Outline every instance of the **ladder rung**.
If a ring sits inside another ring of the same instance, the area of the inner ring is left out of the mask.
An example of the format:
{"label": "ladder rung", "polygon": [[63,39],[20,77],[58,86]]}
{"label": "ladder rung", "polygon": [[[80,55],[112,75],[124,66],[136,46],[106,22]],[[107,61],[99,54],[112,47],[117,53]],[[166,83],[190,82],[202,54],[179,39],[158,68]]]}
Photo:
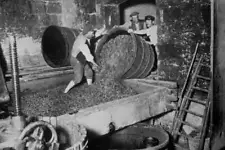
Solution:
{"label": "ladder rung", "polygon": [[206,101],[195,99],[188,97],[184,97],[187,99],[194,102],[204,105],[206,105]]}
{"label": "ladder rung", "polygon": [[181,109],[181,110],[196,116],[201,117],[203,118],[204,116],[200,114],[194,112],[186,109]]}
{"label": "ladder rung", "polygon": [[183,124],[191,127],[197,130],[201,130],[201,128],[199,127],[197,127],[185,121],[179,120],[181,119],[176,118],[176,120]]}
{"label": "ladder rung", "polygon": [[209,65],[201,63],[200,66],[207,67],[211,67]]}
{"label": "ladder rung", "polygon": [[204,92],[208,93],[209,91],[206,89],[201,88],[193,86],[192,89],[193,89]]}
{"label": "ladder rung", "polygon": [[197,75],[197,78],[200,78],[206,80],[210,80],[208,81],[212,80],[208,77],[203,76],[199,75]]}

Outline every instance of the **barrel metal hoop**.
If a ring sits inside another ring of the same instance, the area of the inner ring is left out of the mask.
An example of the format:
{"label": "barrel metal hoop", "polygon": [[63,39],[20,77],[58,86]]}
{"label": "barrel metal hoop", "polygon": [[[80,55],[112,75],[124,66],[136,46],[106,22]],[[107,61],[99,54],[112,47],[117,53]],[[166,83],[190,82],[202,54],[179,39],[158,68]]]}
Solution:
{"label": "barrel metal hoop", "polygon": [[[131,72],[128,74],[127,75],[129,76],[126,77],[127,79],[132,78],[136,78],[141,66],[143,65],[143,63],[145,55],[144,50],[145,52],[143,40],[137,35],[136,36],[136,41],[139,41],[141,44],[141,48],[139,49],[144,51],[142,52],[141,53],[141,62],[138,64],[136,65],[138,65],[135,70],[136,71]],[[137,48],[137,53],[140,52]],[[134,60],[135,62],[135,59]]]}
{"label": "barrel metal hoop", "polygon": [[149,57],[150,62],[147,67],[144,73],[144,74],[141,75],[140,78],[143,78],[149,75],[151,72],[154,66],[155,62],[156,60],[157,62],[156,56],[157,58],[157,55],[153,49],[150,44],[146,43],[150,52],[150,59]]}
{"label": "barrel metal hoop", "polygon": [[[131,37],[132,37],[132,41],[134,48],[135,52],[133,53],[135,54],[134,58],[138,57],[137,56],[137,52],[138,54],[136,39],[136,35],[132,33],[130,33]],[[123,78],[127,78],[125,77],[126,75],[129,71],[133,65],[135,61],[135,59],[132,60],[132,61],[128,66],[126,70],[125,72],[124,70],[124,74],[120,77]]]}
{"label": "barrel metal hoop", "polygon": [[148,64],[149,64],[151,60],[150,59],[151,55],[150,57],[151,53],[150,50],[149,50],[147,45],[146,45],[145,41],[143,41],[144,43],[145,55],[145,59],[144,57],[145,61],[147,61],[145,64],[147,65],[144,65],[144,67],[139,74],[138,76],[137,74],[137,78],[142,78],[142,76],[146,71],[147,67],[148,69]]}
{"label": "barrel metal hoop", "polygon": [[155,63],[154,62],[156,61],[155,56],[156,58],[155,54],[156,55],[154,51],[151,46],[151,44],[150,46],[147,42],[143,43],[145,44],[146,49],[149,54],[148,61],[146,67],[144,68],[142,74],[141,72],[137,78],[144,78],[149,75],[151,71],[154,66]]}

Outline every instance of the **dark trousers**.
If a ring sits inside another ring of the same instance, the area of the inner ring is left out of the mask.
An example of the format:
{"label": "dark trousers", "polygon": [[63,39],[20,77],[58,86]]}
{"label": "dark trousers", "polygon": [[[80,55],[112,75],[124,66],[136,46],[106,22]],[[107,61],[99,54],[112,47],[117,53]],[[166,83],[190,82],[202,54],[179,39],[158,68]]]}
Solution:
{"label": "dark trousers", "polygon": [[73,67],[74,75],[74,82],[77,83],[81,82],[84,75],[87,79],[92,79],[93,77],[93,72],[89,64],[84,57],[85,56],[80,55],[82,54],[80,52],[77,57],[73,57],[73,55],[70,60],[71,66]]}
{"label": "dark trousers", "polygon": [[155,46],[153,45],[151,45],[151,47],[153,50],[155,57],[154,65],[152,69],[152,71],[156,71],[158,67],[158,53]]}

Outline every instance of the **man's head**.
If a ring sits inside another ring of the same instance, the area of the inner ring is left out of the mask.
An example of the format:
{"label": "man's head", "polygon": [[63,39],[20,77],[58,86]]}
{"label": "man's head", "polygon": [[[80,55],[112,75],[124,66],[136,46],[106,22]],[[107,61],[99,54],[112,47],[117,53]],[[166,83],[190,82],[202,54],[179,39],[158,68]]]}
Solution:
{"label": "man's head", "polygon": [[131,21],[135,23],[137,23],[139,20],[139,12],[134,12],[130,14]]}
{"label": "man's head", "polygon": [[154,17],[150,15],[149,15],[145,17],[145,21],[147,28],[148,28],[154,25],[155,23],[155,17]]}
{"label": "man's head", "polygon": [[95,32],[93,28],[93,25],[88,23],[88,24],[85,25],[83,31],[82,30],[83,35],[87,37],[89,39],[93,38],[95,36]]}

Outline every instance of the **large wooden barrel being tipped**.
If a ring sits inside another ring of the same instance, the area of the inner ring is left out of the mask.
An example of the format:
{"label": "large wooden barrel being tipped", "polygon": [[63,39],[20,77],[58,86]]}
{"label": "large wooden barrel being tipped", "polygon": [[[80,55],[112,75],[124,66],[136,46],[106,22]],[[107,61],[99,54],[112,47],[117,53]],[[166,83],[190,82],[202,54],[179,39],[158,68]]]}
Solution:
{"label": "large wooden barrel being tipped", "polygon": [[110,30],[99,42],[96,51],[95,50],[97,64],[98,63],[101,69],[98,73],[99,75],[104,77],[121,79],[138,78],[145,78],[150,74],[155,62],[155,55],[154,51],[150,45],[146,43],[144,39],[139,36],[132,33],[129,34],[127,31],[122,28],[118,27]]}
{"label": "large wooden barrel being tipped", "polygon": [[43,34],[42,39],[41,46],[42,44],[42,54],[45,60],[48,65],[54,68],[69,66],[70,64],[70,59],[72,47],[75,40],[79,33],[79,31],[78,30],[69,28],[52,25],[52,26],[47,27]]}

